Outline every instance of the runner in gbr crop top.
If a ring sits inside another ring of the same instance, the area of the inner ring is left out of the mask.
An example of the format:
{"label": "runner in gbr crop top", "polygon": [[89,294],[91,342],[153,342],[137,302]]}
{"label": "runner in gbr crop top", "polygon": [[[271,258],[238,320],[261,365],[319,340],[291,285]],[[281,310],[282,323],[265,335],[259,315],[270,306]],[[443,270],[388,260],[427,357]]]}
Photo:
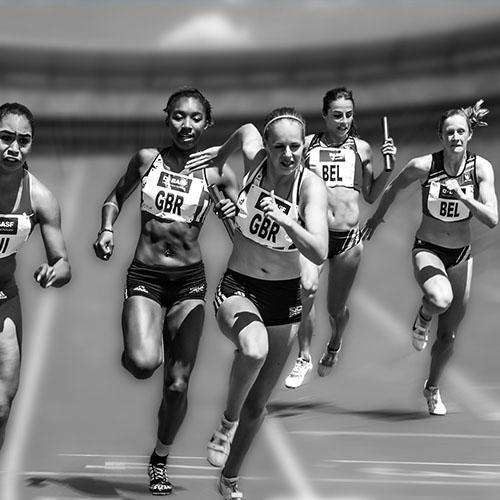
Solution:
{"label": "runner in gbr crop top", "polygon": [[48,262],[38,267],[34,275],[35,279],[43,288],[62,286],[70,280],[70,271],[65,246],[60,227],[60,213],[58,203],[50,192],[35,176],[28,172],[26,162],[31,150],[34,127],[34,120],[31,111],[22,104],[14,103],[6,103],[0,106],[0,368],[0,448],[3,444],[6,426],[12,402],[17,390],[20,370],[22,328],[21,307],[15,278],[16,254],[31,233],[35,224],[39,224]]}
{"label": "runner in gbr crop top", "polygon": [[[372,203],[382,191],[391,173],[382,168],[378,176],[374,175],[372,150],[369,144],[358,137],[354,121],[354,100],[351,91],[343,87],[330,89],[323,98],[322,114],[325,125],[324,131],[306,138],[306,166],[321,178],[327,187],[329,238],[327,306],[331,328],[330,338],[318,365],[318,373],[321,377],[329,374],[337,360],[349,314],[346,304],[362,255],[362,246],[359,228],[359,202],[360,192],[367,203]],[[297,388],[302,384],[306,375],[312,368],[310,345],[314,327],[315,317],[314,301],[322,269],[302,257],[301,268],[301,286],[303,314],[298,336],[299,344],[299,355],[289,377],[284,382],[288,388]],[[390,155],[392,163],[397,150],[390,138],[381,147],[382,153]]]}
{"label": "runner in gbr crop top", "polygon": [[222,146],[211,148],[194,156],[190,164],[195,169],[211,163],[222,165],[231,153],[241,151],[246,179],[238,200],[240,209],[228,268],[217,290],[215,300],[217,318],[220,329],[237,347],[231,371],[227,401],[220,425],[208,443],[208,460],[213,465],[223,467],[219,483],[219,490],[224,498],[239,498],[237,479],[242,462],[265,414],[265,406],[280,376],[300,320],[300,278],[299,251],[318,265],[326,258],[327,249],[326,190],[321,180],[302,166],[305,134],[303,118],[292,108],[280,108],[267,115],[262,138],[253,124],[242,125]]}
{"label": "runner in gbr crop top", "polygon": [[412,159],[386,189],[378,207],[366,226],[366,237],[369,239],[399,192],[414,182],[420,182],[422,189],[422,220],[417,232],[412,254],[415,277],[423,293],[422,303],[412,328],[412,344],[416,350],[420,351],[426,348],[433,316],[438,316],[437,335],[431,354],[431,366],[424,390],[430,415],[445,415],[446,408],[441,399],[438,386],[441,375],[452,354],[456,332],[465,314],[469,295],[472,270],[470,218],[474,217],[492,229],[498,222],[497,201],[494,186],[494,175],[492,165],[486,159],[467,151],[474,127],[487,124],[482,120],[489,111],[481,107],[483,101],[478,101],[475,105],[466,109],[452,109],[443,114],[438,124],[438,132],[442,147],[441,151]]}
{"label": "runner in gbr crop top", "polygon": [[157,441],[149,463],[149,487],[152,494],[163,495],[172,493],[172,486],[168,478],[166,465],[168,453],[186,413],[188,384],[195,361],[203,326],[206,282],[198,237],[210,204],[208,185],[218,186],[224,193],[223,200],[216,203],[215,208],[221,218],[234,217],[237,186],[235,178],[226,167],[191,174],[183,171],[188,156],[197,149],[203,133],[212,123],[210,103],[196,88],[183,88],[170,96],[165,111],[167,115],[166,123],[173,143],[164,149],[141,149],[130,161],[126,171],[104,203],[100,231],[93,248],[99,258],[108,261],[114,250],[113,225],[124,202],[136,187],[141,184],[141,231],[133,261],[128,269],[122,317],[124,344],[122,363],[136,378],[143,379],[149,377],[165,361],[163,396],[159,411]]}

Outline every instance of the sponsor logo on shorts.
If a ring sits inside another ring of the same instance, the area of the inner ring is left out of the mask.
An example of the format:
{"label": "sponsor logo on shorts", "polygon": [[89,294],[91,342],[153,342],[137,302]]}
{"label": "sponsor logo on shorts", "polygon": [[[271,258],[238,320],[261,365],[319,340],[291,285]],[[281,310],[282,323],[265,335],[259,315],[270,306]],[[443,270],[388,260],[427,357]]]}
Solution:
{"label": "sponsor logo on shorts", "polygon": [[200,293],[205,291],[205,285],[201,285],[199,286],[191,287],[188,292],[189,294],[193,294]]}
{"label": "sponsor logo on shorts", "polygon": [[292,317],[300,315],[302,311],[302,305],[300,305],[298,306],[290,307],[289,310],[289,317],[292,318]]}
{"label": "sponsor logo on shorts", "polygon": [[2,291],[0,291],[0,300],[5,299],[7,299],[7,295]]}
{"label": "sponsor logo on shorts", "polygon": [[149,293],[145,286],[141,285],[139,285],[132,289],[132,291],[137,291],[145,293]]}

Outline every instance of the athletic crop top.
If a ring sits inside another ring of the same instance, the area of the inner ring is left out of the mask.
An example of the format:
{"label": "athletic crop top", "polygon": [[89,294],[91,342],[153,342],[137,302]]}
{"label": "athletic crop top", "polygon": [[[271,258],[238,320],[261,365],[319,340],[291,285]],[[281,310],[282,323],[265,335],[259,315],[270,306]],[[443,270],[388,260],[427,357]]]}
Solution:
{"label": "athletic crop top", "polygon": [[333,188],[339,186],[350,188],[360,191],[362,183],[361,161],[357,161],[359,157],[355,140],[353,136],[348,136],[346,140],[340,145],[336,147],[328,146],[323,139],[324,133],[314,134],[306,153],[306,164],[309,168],[317,173],[323,180],[328,188]]}
{"label": "athletic crop top", "polygon": [[[264,160],[254,171],[247,173],[244,179],[243,187],[238,196],[237,204],[239,211],[236,217],[236,228],[247,238],[267,248],[278,251],[285,252],[298,251],[292,240],[283,228],[276,222],[265,216],[260,206],[262,199],[270,196],[270,192],[260,187],[266,160]],[[305,168],[299,166],[291,191],[291,202],[275,195],[276,202],[280,209],[286,214],[290,215],[294,220],[299,221],[298,208],[299,191]]]}
{"label": "athletic crop top", "polygon": [[35,224],[35,216],[32,208],[30,192],[31,179],[31,175],[26,168],[23,171],[23,176],[19,187],[18,194],[11,213],[5,214],[0,214],[0,259],[5,258],[17,252],[22,245],[28,238]]}
{"label": "athletic crop top", "polygon": [[187,175],[172,172],[164,162],[160,152],[142,178],[141,197],[141,210],[165,221],[173,221],[189,223],[202,223],[207,215],[210,204],[210,200],[205,172],[203,170],[203,178],[196,178],[193,174]]}
{"label": "athletic crop top", "polygon": [[451,176],[445,172],[443,162],[443,152],[441,151],[432,154],[432,164],[427,178],[422,185],[422,208],[424,214],[438,220],[446,222],[456,222],[469,219],[473,216],[466,205],[455,197],[452,192],[446,188],[446,182],[450,180],[456,180],[464,193],[468,193],[476,199],[478,195],[478,187],[476,175],[476,155],[468,152],[464,166],[461,171],[455,176]]}

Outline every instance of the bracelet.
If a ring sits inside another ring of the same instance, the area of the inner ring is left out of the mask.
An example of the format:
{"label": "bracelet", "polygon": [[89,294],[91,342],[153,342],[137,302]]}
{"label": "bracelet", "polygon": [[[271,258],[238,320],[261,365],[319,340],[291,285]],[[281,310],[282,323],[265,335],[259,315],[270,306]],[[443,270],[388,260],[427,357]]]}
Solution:
{"label": "bracelet", "polygon": [[114,230],[112,229],[107,228],[103,229],[98,232],[98,236],[99,236],[104,232],[109,232],[114,233]]}

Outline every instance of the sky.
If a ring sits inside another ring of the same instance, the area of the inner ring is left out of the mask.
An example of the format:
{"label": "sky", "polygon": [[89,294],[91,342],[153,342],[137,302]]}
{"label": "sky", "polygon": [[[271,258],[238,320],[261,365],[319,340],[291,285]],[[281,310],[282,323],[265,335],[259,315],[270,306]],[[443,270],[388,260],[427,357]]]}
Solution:
{"label": "sky", "polygon": [[359,43],[453,31],[490,22],[500,22],[500,0],[244,0],[221,0],[215,1],[181,0],[0,0],[0,46],[41,46],[116,51],[150,51],[173,52],[257,50],[339,45]]}

